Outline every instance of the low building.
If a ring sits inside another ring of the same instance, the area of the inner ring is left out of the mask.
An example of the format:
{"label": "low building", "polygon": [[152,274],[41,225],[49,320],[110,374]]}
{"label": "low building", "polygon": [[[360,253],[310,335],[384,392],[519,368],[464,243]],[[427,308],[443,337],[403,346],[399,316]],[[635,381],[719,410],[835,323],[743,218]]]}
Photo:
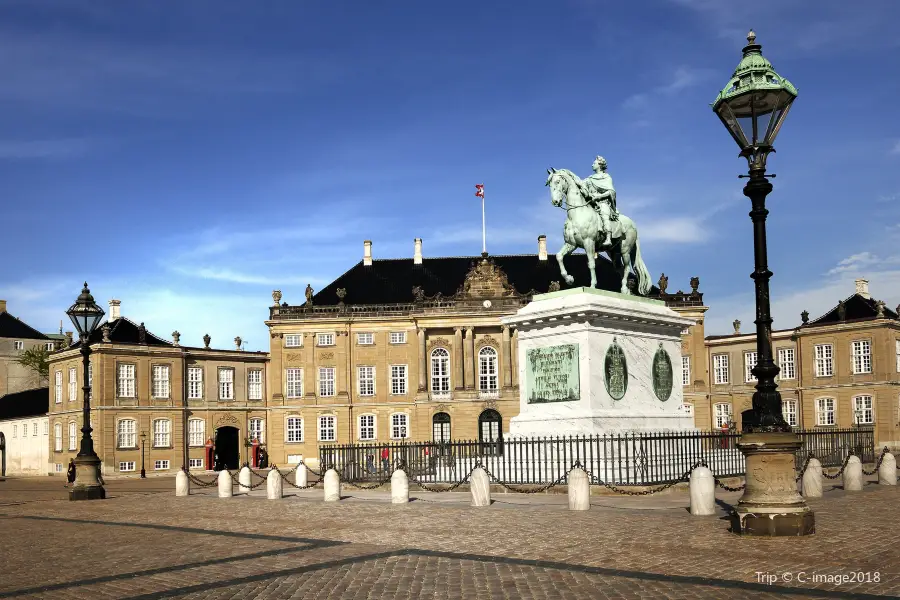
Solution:
{"label": "low building", "polygon": [[34,389],[16,392],[0,397],[0,475],[5,476],[28,475],[45,475],[54,470],[62,470],[60,465],[51,465],[49,459],[48,388],[43,387]]}
{"label": "low building", "polygon": [[28,390],[47,385],[47,380],[39,376],[37,372],[16,362],[22,353],[32,348],[41,347],[51,351],[55,349],[57,342],[7,312],[7,304],[6,300],[0,300],[0,395],[9,394],[20,391]]}

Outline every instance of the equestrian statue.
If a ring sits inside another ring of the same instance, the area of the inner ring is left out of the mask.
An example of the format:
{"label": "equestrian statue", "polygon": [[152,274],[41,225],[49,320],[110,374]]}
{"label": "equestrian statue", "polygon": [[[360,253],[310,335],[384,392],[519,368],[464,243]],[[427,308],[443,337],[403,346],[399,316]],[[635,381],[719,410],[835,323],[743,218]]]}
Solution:
{"label": "equestrian statue", "polygon": [[583,180],[567,169],[548,169],[548,177],[545,183],[551,190],[551,203],[555,206],[565,208],[567,217],[564,227],[564,245],[556,255],[562,276],[569,285],[574,284],[574,277],[568,274],[564,265],[564,258],[578,248],[585,249],[591,274],[591,287],[596,287],[595,253],[606,251],[619,276],[621,294],[632,294],[627,285],[629,272],[633,269],[637,279],[636,291],[644,296],[651,290],[651,276],[641,257],[636,226],[631,219],[618,211],[616,205],[616,193],[610,176],[607,172],[607,161],[598,155],[593,162],[594,174]]}

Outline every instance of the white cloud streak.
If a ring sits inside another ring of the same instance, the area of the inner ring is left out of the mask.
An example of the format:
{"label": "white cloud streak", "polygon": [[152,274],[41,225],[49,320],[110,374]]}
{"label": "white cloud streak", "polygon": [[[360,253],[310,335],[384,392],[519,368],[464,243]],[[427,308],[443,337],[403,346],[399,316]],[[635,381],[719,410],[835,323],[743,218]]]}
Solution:
{"label": "white cloud streak", "polygon": [[32,140],[0,140],[0,159],[36,159],[69,158],[82,156],[88,153],[96,144],[95,140],[88,138],[64,138],[62,139]]}

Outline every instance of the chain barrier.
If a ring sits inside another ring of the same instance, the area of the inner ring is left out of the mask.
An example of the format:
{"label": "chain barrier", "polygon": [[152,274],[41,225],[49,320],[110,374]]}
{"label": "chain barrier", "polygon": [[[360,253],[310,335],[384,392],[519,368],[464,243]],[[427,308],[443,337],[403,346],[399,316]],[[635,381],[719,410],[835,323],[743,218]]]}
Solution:
{"label": "chain barrier", "polygon": [[871,471],[866,471],[864,468],[862,471],[864,475],[869,476],[874,475],[879,469],[884,459],[885,455],[889,453],[888,447],[883,447],[882,452],[878,458],[874,467]]}
{"label": "chain barrier", "polygon": [[797,477],[795,478],[795,482],[799,482],[802,479],[803,475],[807,469],[810,462],[814,457],[812,454],[809,454],[806,459],[802,467],[799,471]]}
{"label": "chain barrier", "polygon": [[735,492],[742,491],[746,488],[746,483],[734,487],[730,487],[721,482],[720,478],[714,477],[715,483],[718,487],[730,492]]}
{"label": "chain barrier", "polygon": [[455,491],[454,490],[468,481],[475,469],[481,467],[480,462],[476,462],[470,471],[459,481],[452,484],[447,489],[442,489],[431,487],[431,485],[423,482],[414,476],[408,474],[408,480],[426,491],[438,493]]}
{"label": "chain barrier", "polygon": [[190,482],[201,487],[211,487],[216,486],[218,482],[218,478],[217,478],[210,482],[206,482],[200,479],[186,470],[183,470],[186,474]]}
{"label": "chain barrier", "polygon": [[633,491],[627,490],[613,484],[605,482],[583,467],[577,461],[575,464],[586,471],[592,482],[594,481],[612,491],[621,494],[631,496],[646,496],[661,492],[681,482],[688,481],[693,470],[700,466],[708,467],[705,461],[699,461],[695,463],[684,473],[677,479],[672,480],[656,488],[639,491]]}
{"label": "chain barrier", "polygon": [[836,474],[832,475],[827,474],[823,470],[823,475],[825,478],[833,480],[836,479],[842,475],[848,463],[851,456],[853,456],[853,453],[848,453],[841,466],[839,470]]}
{"label": "chain barrier", "polygon": [[524,490],[515,488],[504,482],[495,476],[486,468],[484,469],[488,476],[492,481],[506,490],[511,492],[525,494],[530,494],[541,493],[561,483],[567,476],[570,469],[562,474],[557,480],[538,488]]}

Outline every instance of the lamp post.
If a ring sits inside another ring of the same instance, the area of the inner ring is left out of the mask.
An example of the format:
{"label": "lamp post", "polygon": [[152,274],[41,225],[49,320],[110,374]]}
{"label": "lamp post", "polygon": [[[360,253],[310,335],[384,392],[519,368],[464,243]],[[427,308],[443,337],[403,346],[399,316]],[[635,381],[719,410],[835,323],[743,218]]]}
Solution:
{"label": "lamp post", "polygon": [[86,282],[83,289],[75,303],[66,312],[79,334],[83,364],[83,423],[80,450],[75,459],[76,471],[76,479],[69,493],[70,500],[89,500],[105,498],[105,490],[99,480],[100,460],[95,453],[91,436],[92,428],[90,422],[90,398],[91,386],[89,382],[89,371],[90,339],[105,312],[94,301]]}
{"label": "lamp post", "polygon": [[774,189],[768,179],[776,176],[766,174],[766,162],[769,154],[775,151],[773,144],[797,95],[797,89],[786,79],[777,74],[769,61],[764,58],[754,32],[750,31],[742,58],[726,86],[718,95],[712,107],[740,148],[740,155],[748,160],[749,174],[738,176],[749,179],[742,192],[750,199],[754,236],[754,271],[751,276],[755,283],[757,363],[752,372],[757,378],[756,392],[752,396],[752,408],[742,413],[742,437],[737,446],[746,457],[746,488],[733,515],[733,531],[744,535],[787,536],[807,535],[814,532],[814,516],[797,490],[794,472],[794,453],[803,444],[783,418],[781,397],[775,380],[779,370],[772,357],[769,279],[773,276],[768,267],[766,236],[766,196]]}
{"label": "lamp post", "polygon": [[140,435],[141,441],[141,465],[140,478],[146,478],[145,465],[145,446],[146,434],[143,430]]}

